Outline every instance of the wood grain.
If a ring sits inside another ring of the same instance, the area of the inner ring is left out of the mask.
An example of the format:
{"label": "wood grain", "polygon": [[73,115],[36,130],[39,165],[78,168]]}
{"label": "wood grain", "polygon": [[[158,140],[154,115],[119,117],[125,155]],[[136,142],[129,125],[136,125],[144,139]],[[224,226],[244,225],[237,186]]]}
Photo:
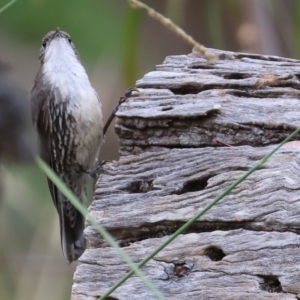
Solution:
{"label": "wood grain", "polygon": [[[106,165],[105,172],[100,179],[90,211],[97,221],[107,228],[122,245],[142,239],[164,235],[173,232],[222,192],[234,181],[241,176],[271,150],[272,146],[257,148],[246,146],[232,148],[226,148],[174,149],[123,157],[117,162],[113,162]],[[191,227],[193,232],[210,231],[217,229],[229,230],[237,228],[244,228],[253,230],[266,231],[276,230],[281,231],[293,230],[300,231],[300,204],[299,200],[300,178],[300,153],[298,149],[286,147],[277,152],[262,168],[254,173],[240,185],[229,195]],[[93,226],[88,226],[85,231],[91,247],[98,247],[102,245],[103,241]]]}
{"label": "wood grain", "polygon": [[167,57],[162,65],[157,66],[156,70],[145,75],[137,84],[141,94],[129,98],[120,108],[117,114],[118,118],[116,130],[120,138],[120,154],[125,155],[147,151],[154,147],[192,147],[215,146],[219,145],[218,140],[234,145],[248,145],[257,146],[278,143],[300,124],[298,111],[300,111],[300,61],[270,56],[265,56],[216,51],[219,55],[219,60],[214,64],[210,64],[196,53],[189,55],[173,56]]}
{"label": "wood grain", "polygon": [[[299,269],[294,266],[300,262],[299,236],[290,232],[283,233],[275,232],[257,232],[240,229],[229,231],[216,231],[208,233],[193,233],[180,236],[171,244],[161,252],[143,268],[144,272],[167,299],[254,299],[297,299],[295,294],[300,293],[299,276]],[[119,279],[129,271],[129,267],[118,257],[112,248],[99,248],[87,250],[82,257],[74,277],[73,300],[95,300]],[[133,276],[112,294],[113,299],[156,299],[137,276]],[[156,247],[162,243],[167,237],[150,239],[135,243],[124,249],[136,263],[141,260]],[[218,250],[224,253],[222,255],[218,254]]]}
{"label": "wood grain", "polygon": [[[186,55],[166,57],[165,62],[136,82],[139,92],[132,95],[121,105],[115,127],[119,137],[120,157],[119,161],[107,162],[96,186],[94,199],[88,211],[107,229],[136,263],[142,260],[182,225],[208,204],[270,151],[300,124],[300,61],[272,56],[267,56],[211,50],[216,52],[219,58],[215,64],[210,64],[196,52]],[[198,300],[215,299],[300,299],[300,159],[299,142],[294,142],[283,147],[271,157],[263,167],[254,173],[150,261],[143,269],[146,275],[164,295],[168,299]],[[87,224],[85,235],[90,245],[81,258],[75,274],[72,295],[72,300],[97,299],[130,270],[111,247],[110,248],[91,225]],[[114,292],[109,299],[155,299],[139,278],[134,275]]]}

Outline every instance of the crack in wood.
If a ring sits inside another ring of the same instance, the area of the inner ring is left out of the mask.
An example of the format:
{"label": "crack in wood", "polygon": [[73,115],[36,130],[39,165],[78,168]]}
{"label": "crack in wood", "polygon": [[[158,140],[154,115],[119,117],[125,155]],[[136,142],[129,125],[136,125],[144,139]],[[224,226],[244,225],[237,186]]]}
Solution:
{"label": "crack in wood", "polygon": [[195,179],[185,182],[182,189],[176,192],[175,193],[179,195],[189,192],[201,191],[201,190],[205,189],[208,183],[208,180],[214,176],[215,175],[210,175],[212,176],[208,176],[201,178]]}
{"label": "crack in wood", "polygon": [[[160,222],[148,224],[143,224],[139,227],[133,228],[128,228],[124,227],[120,228],[115,228],[109,231],[112,236],[118,241],[120,247],[126,247],[134,243],[153,238],[161,238],[172,234],[186,223],[182,222],[171,222],[163,221],[165,222]],[[300,230],[291,230],[287,227],[285,228],[276,226],[268,225],[263,222],[253,222],[249,221],[239,222],[227,222],[215,221],[213,222],[197,221],[181,234],[183,235],[193,233],[213,232],[217,230],[228,231],[242,229],[261,232],[270,232],[274,231],[279,232],[293,232],[300,235]],[[92,247],[107,247],[108,245],[96,230],[88,227],[88,238]]]}

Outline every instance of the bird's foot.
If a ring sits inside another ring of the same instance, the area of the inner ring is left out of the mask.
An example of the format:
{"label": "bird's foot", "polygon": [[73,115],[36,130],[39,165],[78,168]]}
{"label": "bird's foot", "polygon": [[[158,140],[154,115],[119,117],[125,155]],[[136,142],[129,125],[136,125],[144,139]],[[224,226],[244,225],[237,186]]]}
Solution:
{"label": "bird's foot", "polygon": [[92,178],[96,180],[99,177],[103,170],[103,167],[106,162],[106,161],[102,160],[104,161],[99,162],[95,168],[91,170],[86,171],[86,173],[90,175]]}

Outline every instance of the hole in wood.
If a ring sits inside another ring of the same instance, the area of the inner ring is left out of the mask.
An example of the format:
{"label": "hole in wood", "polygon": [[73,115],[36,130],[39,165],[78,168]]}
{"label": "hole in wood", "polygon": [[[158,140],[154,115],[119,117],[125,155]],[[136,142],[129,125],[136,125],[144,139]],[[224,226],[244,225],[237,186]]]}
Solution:
{"label": "hole in wood", "polygon": [[168,111],[173,109],[173,107],[172,106],[169,106],[161,108],[161,111]]}
{"label": "hole in wood", "polygon": [[135,181],[130,183],[129,186],[125,189],[129,192],[134,193],[146,193],[151,190],[153,189],[153,180],[141,180],[139,181]]}
{"label": "hole in wood", "polygon": [[191,69],[213,69],[216,67],[212,64],[210,64],[204,63],[202,64],[196,63],[192,64],[188,67]]}
{"label": "hole in wood", "polygon": [[175,264],[174,271],[173,269],[174,273],[175,276],[180,278],[188,275],[190,272],[191,271],[190,268],[183,263],[184,264]]}
{"label": "hole in wood", "polygon": [[295,76],[296,76],[299,81],[300,81],[300,74],[296,74]]}
{"label": "hole in wood", "polygon": [[[109,296],[104,299],[108,300],[118,300],[120,299],[110,296]],[[100,296],[96,295],[98,296],[93,297],[93,299],[97,300],[103,295],[98,295]]]}
{"label": "hole in wood", "polygon": [[205,250],[204,255],[205,255],[211,259],[213,261],[220,261],[226,256],[222,250],[221,248],[214,246],[210,246]]}
{"label": "hole in wood", "polygon": [[260,289],[271,293],[278,293],[282,292],[282,287],[280,282],[276,276],[270,276],[260,275],[258,276],[264,280],[262,281],[264,282],[260,283]]}
{"label": "hole in wood", "polygon": [[189,181],[185,183],[184,184],[182,190],[181,190],[177,193],[178,195],[190,192],[194,192],[204,190],[206,187],[208,183],[208,181],[210,177],[205,177],[203,178]]}
{"label": "hole in wood", "polygon": [[180,95],[193,94],[197,94],[201,91],[199,87],[194,86],[190,85],[182,85],[182,86],[174,88],[170,88],[169,90],[175,95]]}
{"label": "hole in wood", "polygon": [[[224,74],[221,76],[225,79],[239,80],[247,78],[247,75],[246,74],[238,73],[227,73],[229,74]],[[249,78],[249,75],[248,76]]]}

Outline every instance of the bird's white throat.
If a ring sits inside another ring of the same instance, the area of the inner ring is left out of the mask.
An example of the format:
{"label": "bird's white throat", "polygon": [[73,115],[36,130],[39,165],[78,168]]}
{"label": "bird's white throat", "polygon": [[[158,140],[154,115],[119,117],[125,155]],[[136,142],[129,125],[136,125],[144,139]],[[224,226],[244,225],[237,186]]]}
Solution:
{"label": "bird's white throat", "polygon": [[87,74],[85,70],[78,59],[72,47],[66,39],[62,38],[59,38],[52,40],[48,48],[46,49],[43,66],[42,70],[44,79],[50,84],[52,88],[57,88],[63,96],[71,96],[74,92],[79,93],[93,89],[88,78]]}

